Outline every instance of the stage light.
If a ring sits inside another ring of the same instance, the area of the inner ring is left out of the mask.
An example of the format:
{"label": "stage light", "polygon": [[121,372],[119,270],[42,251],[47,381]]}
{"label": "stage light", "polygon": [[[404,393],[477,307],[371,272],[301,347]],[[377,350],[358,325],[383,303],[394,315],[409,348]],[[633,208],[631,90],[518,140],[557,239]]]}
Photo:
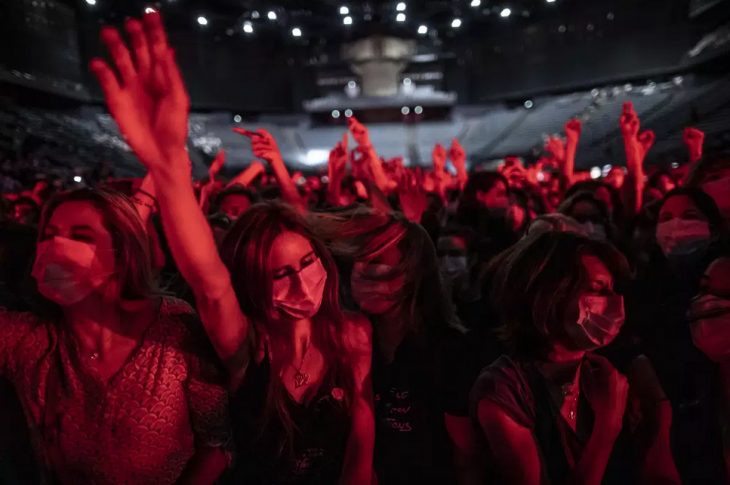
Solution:
{"label": "stage light", "polygon": [[555,3],[555,0],[546,0],[548,4],[549,3]]}
{"label": "stage light", "polygon": [[410,78],[406,78],[403,80],[403,84],[407,86],[410,86],[412,84],[412,80]]}
{"label": "stage light", "polygon": [[82,177],[80,176],[74,176],[74,181],[77,183],[81,183],[82,181]]}
{"label": "stage light", "polygon": [[596,166],[597,167],[593,167],[590,172],[590,175],[592,179],[597,179],[601,177],[602,173],[601,168]]}
{"label": "stage light", "polygon": [[201,16],[197,18],[199,25],[204,26],[208,25],[208,21],[205,17]]}
{"label": "stage light", "polygon": [[356,82],[351,80],[351,81],[348,82],[348,87],[352,89],[356,88],[357,87],[357,83]]}
{"label": "stage light", "polygon": [[473,7],[479,7],[481,4],[481,0],[472,0],[471,5]]}
{"label": "stage light", "polygon": [[298,37],[302,36],[302,32],[301,29],[297,28],[293,28],[292,30],[292,34],[294,37]]}
{"label": "stage light", "polygon": [[155,9],[151,7],[146,7],[144,11],[144,12],[148,14],[153,13],[155,13]]}
{"label": "stage light", "polygon": [[418,34],[423,35],[427,34],[428,32],[428,27],[424,25],[421,25],[418,29]]}
{"label": "stage light", "polygon": [[401,11],[401,12],[406,10],[406,4],[403,2],[401,2],[397,4],[397,11]]}
{"label": "stage light", "polygon": [[345,111],[345,116],[348,117],[348,118],[353,116],[353,114],[352,110],[348,109],[346,110]]}
{"label": "stage light", "polygon": [[451,26],[454,28],[458,28],[460,27],[462,23],[460,19],[459,20],[458,18],[453,20]]}
{"label": "stage light", "polygon": [[243,27],[243,31],[246,33],[253,33],[253,26],[251,22],[244,22]]}
{"label": "stage light", "polygon": [[405,22],[406,19],[406,15],[402,13],[399,13],[396,18],[397,21],[400,22]]}
{"label": "stage light", "polygon": [[276,20],[277,18],[277,14],[273,11],[269,11],[268,14],[268,19],[272,20]]}
{"label": "stage light", "polygon": [[236,114],[234,117],[234,121],[235,123],[239,123],[243,120],[242,119],[241,115]]}
{"label": "stage light", "polygon": [[353,17],[347,16],[343,19],[344,24],[347,25],[351,25],[353,21],[352,18]]}
{"label": "stage light", "polygon": [[253,19],[257,19],[260,18],[260,15],[258,11],[253,11],[251,14],[251,18]]}
{"label": "stage light", "polygon": [[511,9],[507,8],[505,8],[501,11],[500,15],[501,17],[506,18],[510,16],[512,12],[511,13]]}
{"label": "stage light", "polygon": [[340,112],[337,110],[333,110],[332,113],[332,117],[335,118],[339,118],[340,116]]}
{"label": "stage light", "polygon": [[340,7],[340,14],[345,15],[349,14],[349,8],[345,6],[341,6],[343,7]]}
{"label": "stage light", "polygon": [[534,103],[530,100],[526,100],[524,104],[525,108],[530,109],[534,106]]}
{"label": "stage light", "polygon": [[329,157],[329,150],[314,149],[307,152],[305,164],[310,165],[317,165],[321,164],[326,163]]}
{"label": "stage light", "polygon": [[86,0],[86,3],[90,5],[94,5],[96,4],[96,0]]}
{"label": "stage light", "polygon": [[417,106],[416,108],[415,106],[414,112],[419,115],[423,113],[423,108],[421,106]]}
{"label": "stage light", "polygon": [[402,114],[404,115],[408,115],[410,112],[410,108],[408,107],[403,107],[401,111]]}
{"label": "stage light", "polygon": [[679,163],[677,162],[672,162],[671,165],[672,168],[675,169],[679,168]]}

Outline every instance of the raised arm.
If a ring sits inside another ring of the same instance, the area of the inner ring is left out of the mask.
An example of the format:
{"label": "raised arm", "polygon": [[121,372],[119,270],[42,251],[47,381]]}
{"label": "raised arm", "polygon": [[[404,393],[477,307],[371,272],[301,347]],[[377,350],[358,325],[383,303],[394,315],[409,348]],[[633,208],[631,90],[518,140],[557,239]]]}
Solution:
{"label": "raised arm", "polygon": [[575,159],[577,151],[577,148],[582,130],[582,125],[580,119],[574,119],[565,124],[565,130],[566,135],[565,154],[564,162],[561,166],[562,173],[567,180],[572,184],[574,179]]}
{"label": "raised arm", "polygon": [[340,206],[340,200],[341,184],[347,172],[348,148],[348,134],[345,133],[341,142],[338,142],[334,149],[330,152],[328,164],[328,181],[327,199],[330,204],[334,206]]}
{"label": "raised arm", "polygon": [[298,212],[305,214],[307,210],[306,204],[300,195],[296,185],[289,174],[275,140],[272,135],[263,129],[257,129],[256,133],[240,128],[233,128],[235,132],[251,138],[252,150],[255,156],[264,160],[269,164],[279,185],[283,199],[290,204],[295,207]]}
{"label": "raised arm", "polygon": [[631,102],[626,102],[620,120],[620,125],[624,140],[627,165],[627,177],[621,189],[627,216],[633,217],[640,212],[642,205],[644,182],[643,162],[648,151],[654,143],[655,136],[652,130],[639,134],[640,122]]}
{"label": "raised arm", "polygon": [[243,171],[233,179],[227,184],[226,188],[231,187],[235,185],[239,185],[244,187],[248,187],[257,177],[265,172],[265,166],[260,162],[254,161]]}
{"label": "raised arm", "polygon": [[240,310],[227,270],[219,256],[210,227],[199,207],[191,183],[191,166],[185,146],[188,127],[189,99],[172,51],[169,47],[160,16],[156,11],[144,15],[144,24],[134,19],[128,21],[127,25],[138,66],[133,63],[129,52],[115,29],[105,28],[102,35],[120,74],[121,80],[103,60],[92,60],[91,68],[99,79],[110,111],[127,141],[142,163],[146,165],[155,186],[165,231],[172,252],[180,271],[195,293],[199,311],[206,330],[219,355],[229,366],[234,378],[244,370],[247,363],[240,355],[246,355],[247,322]]}
{"label": "raised arm", "polygon": [[457,174],[457,178],[460,190],[463,190],[468,181],[468,175],[466,167],[466,153],[465,151],[456,138],[455,137],[449,150],[449,156],[455,169]]}
{"label": "raised arm", "polygon": [[688,149],[689,162],[694,163],[701,159],[703,152],[704,134],[702,131],[689,127],[683,131],[683,141]]}
{"label": "raised arm", "polygon": [[350,131],[361,149],[368,151],[368,156],[373,179],[374,182],[382,192],[386,195],[397,188],[397,185],[388,178],[382,165],[382,163],[375,150],[370,140],[367,128],[353,117],[349,117],[348,120]]}

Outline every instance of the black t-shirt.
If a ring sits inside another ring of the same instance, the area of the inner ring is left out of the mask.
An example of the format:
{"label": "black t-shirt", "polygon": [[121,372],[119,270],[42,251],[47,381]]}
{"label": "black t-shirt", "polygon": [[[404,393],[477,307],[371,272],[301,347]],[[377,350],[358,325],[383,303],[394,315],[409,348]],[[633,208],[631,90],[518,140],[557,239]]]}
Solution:
{"label": "black t-shirt", "polygon": [[403,484],[454,484],[455,480],[449,439],[445,426],[445,414],[468,417],[468,391],[478,371],[474,366],[473,354],[469,352],[468,340],[463,332],[454,328],[448,328],[441,337],[430,342],[423,342],[409,335],[398,347],[393,362],[388,364],[378,346],[374,346],[372,368],[376,426],[376,440],[374,466],[380,485]]}
{"label": "black t-shirt", "polygon": [[343,398],[343,393],[331,371],[327,372],[318,392],[308,403],[298,403],[285,391],[285,405],[294,425],[294,436],[291,442],[286,442],[286,431],[277,414],[268,417],[266,405],[270,375],[270,362],[266,357],[260,364],[252,363],[241,386],[231,400],[230,406],[232,422],[237,449],[236,463],[229,484],[234,485],[337,485],[340,479],[350,430],[350,417]]}

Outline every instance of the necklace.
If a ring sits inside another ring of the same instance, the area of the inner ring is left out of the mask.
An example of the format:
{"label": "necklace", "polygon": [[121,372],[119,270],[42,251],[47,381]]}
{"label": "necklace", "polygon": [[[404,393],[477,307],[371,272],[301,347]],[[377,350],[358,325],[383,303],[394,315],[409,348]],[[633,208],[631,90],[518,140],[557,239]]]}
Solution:
{"label": "necklace", "polygon": [[308,342],[303,355],[301,364],[297,368],[292,362],[292,365],[296,371],[294,378],[295,388],[299,389],[298,388],[308,384],[309,383],[310,375],[309,373],[302,373],[301,370],[303,368],[308,352],[311,342]]}
{"label": "necklace", "polygon": [[577,386],[573,383],[569,383],[562,386],[562,393],[566,400],[569,399],[572,401],[568,412],[568,418],[571,420],[575,420],[576,415],[576,411],[579,391]]}

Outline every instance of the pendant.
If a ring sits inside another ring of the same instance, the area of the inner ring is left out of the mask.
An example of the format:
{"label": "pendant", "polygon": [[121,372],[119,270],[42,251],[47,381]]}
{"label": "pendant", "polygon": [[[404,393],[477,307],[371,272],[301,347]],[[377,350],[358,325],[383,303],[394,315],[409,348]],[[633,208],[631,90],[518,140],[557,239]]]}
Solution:
{"label": "pendant", "polygon": [[303,374],[303,373],[297,371],[294,377],[295,388],[298,388],[303,386],[309,383],[309,377],[310,377],[308,373]]}

